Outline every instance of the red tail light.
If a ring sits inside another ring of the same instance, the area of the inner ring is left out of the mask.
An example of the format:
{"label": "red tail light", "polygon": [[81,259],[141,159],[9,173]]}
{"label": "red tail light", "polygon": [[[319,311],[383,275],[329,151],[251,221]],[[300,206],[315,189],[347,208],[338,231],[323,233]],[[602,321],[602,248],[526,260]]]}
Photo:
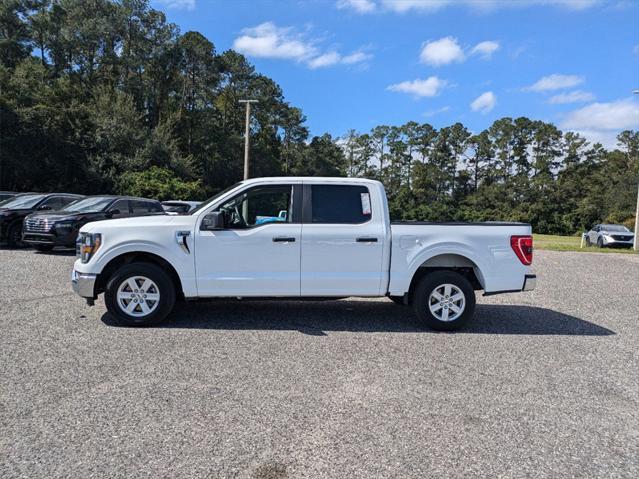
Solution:
{"label": "red tail light", "polygon": [[511,246],[516,255],[519,259],[524,265],[529,265],[532,263],[533,255],[533,240],[532,236],[511,236],[510,241]]}

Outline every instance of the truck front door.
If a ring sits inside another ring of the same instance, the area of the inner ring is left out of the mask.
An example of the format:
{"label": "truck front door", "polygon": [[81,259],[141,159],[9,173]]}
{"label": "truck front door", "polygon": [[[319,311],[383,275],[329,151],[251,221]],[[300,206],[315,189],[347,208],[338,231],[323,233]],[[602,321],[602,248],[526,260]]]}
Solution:
{"label": "truck front door", "polygon": [[223,212],[227,222],[224,230],[210,231],[196,230],[195,253],[195,269],[199,296],[300,296],[300,260],[301,224],[296,211],[302,207],[296,204],[301,193],[301,184],[257,185],[243,191],[216,209]]}

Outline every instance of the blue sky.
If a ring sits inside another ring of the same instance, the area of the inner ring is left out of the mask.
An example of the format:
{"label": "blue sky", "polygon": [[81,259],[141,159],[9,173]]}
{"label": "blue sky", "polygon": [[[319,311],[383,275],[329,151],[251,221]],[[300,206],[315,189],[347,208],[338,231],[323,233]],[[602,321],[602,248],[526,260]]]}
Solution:
{"label": "blue sky", "polygon": [[428,122],[439,128],[460,121],[473,131],[480,131],[498,118],[523,116],[552,122],[565,130],[579,131],[590,139],[613,146],[616,133],[624,129],[639,129],[639,95],[632,95],[632,90],[639,89],[639,1],[615,0],[521,0],[517,1],[477,0],[151,0],[154,6],[167,12],[169,20],[179,25],[182,32],[196,29],[212,41],[219,52],[232,48],[244,53],[260,72],[272,78],[282,87],[287,100],[305,111],[312,134],[343,135],[350,127],[362,132],[380,124],[401,124],[408,121]]}

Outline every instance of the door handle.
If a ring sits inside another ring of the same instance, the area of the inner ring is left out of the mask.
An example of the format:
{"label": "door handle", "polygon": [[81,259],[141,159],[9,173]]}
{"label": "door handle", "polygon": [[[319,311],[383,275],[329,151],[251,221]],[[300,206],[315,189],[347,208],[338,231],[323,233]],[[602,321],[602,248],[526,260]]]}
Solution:
{"label": "door handle", "polygon": [[360,238],[356,238],[356,242],[365,243],[376,242],[379,240],[375,237],[358,237]]}
{"label": "door handle", "polygon": [[274,242],[285,242],[283,243],[295,242],[295,238],[293,237],[273,237],[272,240]]}

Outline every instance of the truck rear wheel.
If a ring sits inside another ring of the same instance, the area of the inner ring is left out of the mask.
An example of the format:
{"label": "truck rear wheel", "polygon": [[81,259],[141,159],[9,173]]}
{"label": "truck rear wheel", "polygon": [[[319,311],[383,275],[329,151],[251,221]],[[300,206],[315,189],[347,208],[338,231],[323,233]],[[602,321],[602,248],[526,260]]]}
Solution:
{"label": "truck rear wheel", "polygon": [[413,304],[415,312],[419,320],[434,330],[445,331],[451,331],[460,329],[473,317],[475,306],[475,294],[471,283],[461,274],[451,271],[438,270],[424,276],[413,292]]}
{"label": "truck rear wheel", "polygon": [[129,326],[143,326],[161,323],[172,311],[175,304],[176,294],[174,285],[169,275],[156,265],[148,263],[131,263],[117,270],[109,280],[105,290],[105,304],[108,310],[116,319],[118,323]]}

